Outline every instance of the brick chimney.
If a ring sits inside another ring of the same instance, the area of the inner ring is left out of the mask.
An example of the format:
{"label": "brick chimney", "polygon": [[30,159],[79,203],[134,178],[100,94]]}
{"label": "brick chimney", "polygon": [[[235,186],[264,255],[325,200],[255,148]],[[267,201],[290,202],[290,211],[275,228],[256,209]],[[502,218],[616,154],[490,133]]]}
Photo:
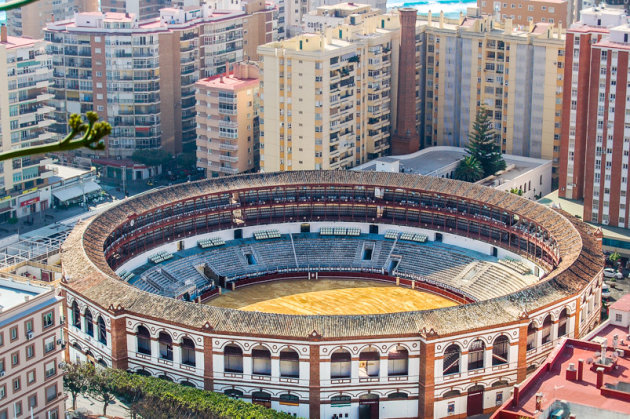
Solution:
{"label": "brick chimney", "polygon": [[391,151],[393,155],[398,155],[411,153],[420,149],[420,141],[419,134],[416,129],[416,94],[420,86],[416,84],[415,76],[416,72],[415,33],[415,28],[417,16],[417,10],[412,8],[400,8],[401,36],[399,58],[399,67],[397,101],[397,119],[395,131],[392,137]]}
{"label": "brick chimney", "polygon": [[8,35],[7,34],[7,26],[3,24],[3,25],[0,26],[0,42],[5,43],[7,42]]}

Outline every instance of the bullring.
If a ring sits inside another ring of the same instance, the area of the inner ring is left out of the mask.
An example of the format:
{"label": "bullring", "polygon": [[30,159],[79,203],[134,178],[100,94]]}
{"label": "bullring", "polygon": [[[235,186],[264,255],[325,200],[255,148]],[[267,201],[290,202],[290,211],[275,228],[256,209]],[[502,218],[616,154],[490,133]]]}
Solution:
{"label": "bullring", "polygon": [[[492,409],[508,397],[513,385],[521,381],[564,336],[582,337],[599,321],[603,262],[600,234],[576,218],[509,193],[452,180],[395,173],[319,171],[247,175],[190,183],[157,190],[129,199],[76,227],[62,248],[63,283],[70,359],[89,359],[109,367],[121,368],[239,397],[304,417],[381,417],[385,418],[465,416]],[[212,306],[218,292],[279,281],[303,280],[318,281],[324,278],[367,280],[433,293],[458,303],[454,306],[430,310],[356,315],[296,315],[242,310]],[[196,283],[169,273],[170,264],[188,258],[199,274]],[[227,266],[214,262],[227,256],[240,261]],[[327,246],[339,246],[333,257],[324,258]],[[444,271],[431,264],[440,253]],[[199,250],[210,239],[220,244]],[[150,273],[160,276],[151,285]],[[461,269],[451,264],[464,259]],[[275,248],[277,257],[264,255]],[[373,246],[366,260],[365,246]],[[134,269],[138,277],[127,283]]]}

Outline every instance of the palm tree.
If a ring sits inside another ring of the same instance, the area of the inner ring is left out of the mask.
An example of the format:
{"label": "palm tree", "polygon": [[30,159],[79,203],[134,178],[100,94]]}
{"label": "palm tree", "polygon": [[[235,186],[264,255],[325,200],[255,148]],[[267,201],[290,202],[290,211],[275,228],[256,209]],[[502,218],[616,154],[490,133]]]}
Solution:
{"label": "palm tree", "polygon": [[475,157],[471,156],[465,156],[459,163],[455,170],[454,174],[454,178],[460,180],[470,182],[476,182],[484,177],[484,172],[479,161]]}

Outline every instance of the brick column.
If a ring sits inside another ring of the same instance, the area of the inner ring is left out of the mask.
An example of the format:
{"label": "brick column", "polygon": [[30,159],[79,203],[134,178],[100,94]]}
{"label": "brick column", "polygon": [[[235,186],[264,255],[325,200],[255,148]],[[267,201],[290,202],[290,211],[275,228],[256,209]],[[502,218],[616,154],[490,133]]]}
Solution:
{"label": "brick column", "polygon": [[527,334],[528,324],[520,325],[519,332],[518,350],[517,365],[517,382],[521,382],[526,378],[527,370]]}
{"label": "brick column", "polygon": [[416,94],[420,87],[416,83],[416,61],[415,28],[417,16],[417,10],[412,8],[399,8],[401,27],[399,61],[398,90],[396,129],[392,138],[391,149],[393,155],[407,154],[419,150],[420,146],[419,134],[416,129]]}
{"label": "brick column", "polygon": [[314,419],[319,419],[321,411],[321,390],[320,386],[321,382],[320,377],[320,348],[317,343],[320,339],[320,335],[315,331],[313,331],[310,336],[311,343],[309,346],[309,418]]}
{"label": "brick column", "polygon": [[419,386],[418,411],[418,417],[430,418],[434,417],[434,395],[435,353],[435,343],[426,343],[420,342]]}
{"label": "brick column", "polygon": [[214,391],[213,382],[213,351],[212,338],[208,336],[204,336],[203,340],[204,370],[204,389],[210,391]]}
{"label": "brick column", "polygon": [[581,313],[581,297],[578,296],[576,299],[576,307],[574,315],[574,333],[573,338],[578,340],[581,336],[580,335]]}
{"label": "brick column", "polygon": [[128,367],[128,354],[127,341],[126,318],[121,316],[117,318],[112,318],[110,328],[112,355],[112,367],[126,370]]}

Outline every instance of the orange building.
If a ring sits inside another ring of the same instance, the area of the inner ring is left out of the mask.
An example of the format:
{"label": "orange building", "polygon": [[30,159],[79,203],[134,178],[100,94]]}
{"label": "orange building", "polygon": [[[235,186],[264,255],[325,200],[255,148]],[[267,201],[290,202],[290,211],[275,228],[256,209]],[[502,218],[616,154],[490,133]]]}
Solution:
{"label": "orange building", "polygon": [[252,171],[258,167],[258,147],[259,141],[258,126],[259,88],[259,71],[257,65],[243,62],[235,64],[232,72],[228,69],[227,73],[200,80],[196,83],[197,91],[196,95],[197,129],[197,166],[205,169],[208,178]]}
{"label": "orange building", "polygon": [[477,5],[482,14],[492,15],[499,19],[512,19],[515,25],[521,25],[544,22],[559,25],[566,27],[570,25],[576,16],[577,11],[573,5],[572,1],[562,0],[478,0]]}

